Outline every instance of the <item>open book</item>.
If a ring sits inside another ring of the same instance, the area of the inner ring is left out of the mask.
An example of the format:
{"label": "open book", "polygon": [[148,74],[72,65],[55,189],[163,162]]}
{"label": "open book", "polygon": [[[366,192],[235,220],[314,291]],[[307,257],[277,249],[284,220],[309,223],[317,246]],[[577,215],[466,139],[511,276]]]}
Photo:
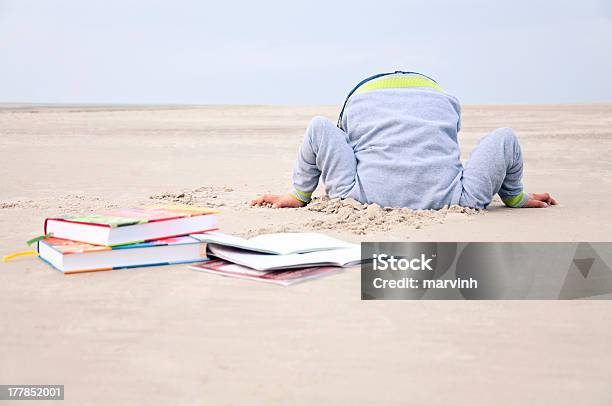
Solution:
{"label": "open book", "polygon": [[359,245],[354,245],[349,248],[309,252],[298,254],[274,255],[255,252],[227,246],[208,243],[208,247],[211,255],[233,263],[241,265],[261,271],[279,270],[295,268],[330,266],[336,266],[345,267],[357,265],[361,262],[361,250]]}
{"label": "open book", "polygon": [[349,243],[323,234],[313,233],[286,233],[264,234],[248,239],[238,237],[218,232],[208,232],[200,234],[192,234],[192,236],[203,242],[252,251],[269,254],[285,255],[358,247],[358,245]]}

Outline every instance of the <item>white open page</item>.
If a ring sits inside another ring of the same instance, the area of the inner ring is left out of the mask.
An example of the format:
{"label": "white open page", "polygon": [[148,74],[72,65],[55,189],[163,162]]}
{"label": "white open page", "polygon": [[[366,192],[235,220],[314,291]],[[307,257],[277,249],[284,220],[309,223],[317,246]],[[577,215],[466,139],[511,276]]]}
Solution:
{"label": "white open page", "polygon": [[209,244],[209,249],[213,255],[231,262],[259,270],[263,270],[286,269],[299,267],[328,265],[341,266],[346,266],[357,265],[361,259],[361,251],[359,245],[354,245],[350,248],[312,252],[299,254],[275,255],[258,253],[220,245],[213,244]]}
{"label": "white open page", "polygon": [[356,245],[323,234],[315,233],[286,233],[264,234],[250,239],[246,239],[217,232],[209,232],[211,233],[195,234],[192,236],[204,242],[259,252],[284,255],[318,251],[333,250],[341,248],[350,248]]}

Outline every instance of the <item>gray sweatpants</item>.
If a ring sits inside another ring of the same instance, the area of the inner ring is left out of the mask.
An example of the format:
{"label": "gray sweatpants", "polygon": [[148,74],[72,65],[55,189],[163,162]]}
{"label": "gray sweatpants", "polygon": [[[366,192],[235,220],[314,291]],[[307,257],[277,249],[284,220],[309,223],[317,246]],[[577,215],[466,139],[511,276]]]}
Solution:
{"label": "gray sweatpants", "polygon": [[475,208],[485,208],[497,193],[509,207],[521,207],[527,202],[527,194],[523,192],[522,179],[523,163],[521,149],[513,131],[508,128],[497,129],[480,140],[464,168],[461,164],[457,136],[459,126],[459,103],[454,97],[434,89],[411,88],[407,89],[385,89],[353,96],[347,106],[343,120],[344,132],[324,117],[315,117],[308,126],[293,173],[293,195],[307,203],[321,178],[329,197],[353,198],[363,203],[376,203],[384,207],[407,207],[415,209],[437,209],[454,204]]}

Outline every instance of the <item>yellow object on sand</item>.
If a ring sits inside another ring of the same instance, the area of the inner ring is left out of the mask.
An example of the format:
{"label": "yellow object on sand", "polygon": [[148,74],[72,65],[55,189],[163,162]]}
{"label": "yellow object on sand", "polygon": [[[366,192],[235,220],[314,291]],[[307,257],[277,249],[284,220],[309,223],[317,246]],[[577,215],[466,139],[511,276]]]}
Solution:
{"label": "yellow object on sand", "polygon": [[11,254],[3,256],[2,259],[3,262],[7,262],[14,259],[18,257],[34,255],[34,256],[38,256],[39,255],[37,251],[31,250],[24,250],[26,251],[21,251],[15,252]]}

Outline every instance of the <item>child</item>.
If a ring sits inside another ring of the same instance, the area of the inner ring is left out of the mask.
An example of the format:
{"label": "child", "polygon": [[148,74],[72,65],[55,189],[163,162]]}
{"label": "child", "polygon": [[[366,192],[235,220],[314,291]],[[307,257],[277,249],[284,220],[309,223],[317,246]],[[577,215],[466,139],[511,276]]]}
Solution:
{"label": "child", "polygon": [[273,208],[306,206],[321,177],[329,197],[352,198],[363,203],[376,203],[383,207],[408,207],[414,209],[439,209],[446,205],[458,205],[480,209],[487,208],[496,192],[508,207],[547,207],[558,202],[547,193],[529,195],[523,191],[522,179],[523,163],[520,145],[512,129],[501,128],[482,138],[464,168],[461,163],[457,135],[460,128],[460,105],[457,99],[443,90],[435,81],[424,75],[401,71],[373,76],[361,82],[348,96],[336,127],[326,118],[316,117],[310,122],[300,149],[293,173],[293,190],[284,196],[264,195],[252,201],[251,205],[272,204]]}

